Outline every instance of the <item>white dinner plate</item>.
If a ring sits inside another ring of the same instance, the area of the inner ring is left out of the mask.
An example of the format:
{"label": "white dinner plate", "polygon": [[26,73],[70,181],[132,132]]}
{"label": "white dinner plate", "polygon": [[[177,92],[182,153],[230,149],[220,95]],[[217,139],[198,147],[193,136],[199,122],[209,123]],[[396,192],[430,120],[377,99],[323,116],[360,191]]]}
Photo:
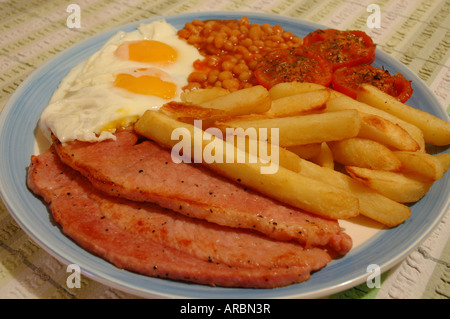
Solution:
{"label": "white dinner plate", "polygon": [[[352,287],[365,282],[368,276],[367,267],[374,264],[386,271],[404,259],[435,228],[449,207],[449,173],[435,183],[428,194],[418,202],[412,205],[412,217],[399,226],[391,229],[381,229],[373,224],[359,221],[341,223],[354,240],[356,246],[345,256],[329,263],[324,269],[312,274],[310,281],[276,289],[245,289],[212,287],[147,277],[117,268],[111,264],[87,252],[61,233],[60,229],[55,225],[47,208],[42,201],[31,193],[26,185],[26,173],[35,145],[35,133],[39,117],[62,78],[77,64],[100,48],[104,42],[119,30],[132,31],[141,23],[146,23],[162,18],[158,17],[130,24],[99,34],[77,44],[54,57],[35,71],[19,86],[2,111],[0,119],[0,189],[3,200],[8,210],[24,231],[44,249],[63,263],[80,265],[84,275],[107,285],[144,297],[231,298],[312,298],[323,297]],[[252,23],[279,25],[301,37],[314,30],[327,27],[318,24],[284,16],[244,12],[198,12],[165,17],[166,21],[178,28],[183,28],[185,23],[197,19],[238,19],[247,15]],[[375,65],[379,67],[383,66],[392,73],[400,72],[413,83],[414,93],[408,104],[447,120],[447,115],[427,86],[411,71],[402,64],[377,48]]]}

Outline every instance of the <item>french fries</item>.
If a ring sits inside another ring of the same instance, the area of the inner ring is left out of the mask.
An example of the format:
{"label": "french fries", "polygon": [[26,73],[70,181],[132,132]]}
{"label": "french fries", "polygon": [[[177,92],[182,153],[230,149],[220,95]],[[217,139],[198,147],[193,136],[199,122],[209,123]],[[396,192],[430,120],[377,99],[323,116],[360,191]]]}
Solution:
{"label": "french fries", "polygon": [[295,154],[304,159],[311,159],[317,157],[321,152],[322,148],[321,143],[313,143],[311,144],[299,145],[289,146],[291,147],[286,147],[287,150]]}
{"label": "french fries", "polygon": [[181,102],[170,102],[162,106],[160,111],[183,122],[191,123],[196,119],[205,121],[204,125],[209,127],[218,119],[246,114],[266,113],[270,108],[272,102],[268,90],[261,86],[253,86],[253,87],[237,91],[231,93],[227,90],[221,88],[201,89],[184,92],[181,96]]}
{"label": "french fries", "polygon": [[323,86],[318,84],[313,83],[299,82],[285,82],[274,85],[268,92],[273,100],[292,95],[326,89],[327,88]]}
{"label": "french fries", "polygon": [[441,179],[447,169],[447,168],[443,166],[438,156],[434,156],[426,153],[418,152],[395,151],[394,155],[401,161],[402,171],[408,173],[413,173],[422,176],[431,180],[436,180]]}
{"label": "french fries", "polygon": [[[423,197],[435,181],[441,178],[450,166],[450,154],[428,155],[425,142],[438,145],[448,144],[448,122],[412,110],[409,106],[396,102],[370,87],[363,86],[356,100],[318,84],[292,82],[277,84],[269,90],[259,86],[232,92],[219,88],[195,90],[183,93],[181,102],[170,102],[157,111],[147,111],[135,124],[136,131],[166,147],[176,149],[177,140],[172,140],[172,132],[178,128],[190,133],[190,142],[196,143],[192,136],[202,134],[201,151],[213,154],[215,161],[199,161],[217,173],[285,203],[328,218],[347,219],[361,214],[388,227],[396,227],[410,217],[411,209],[404,203],[413,203]],[[261,174],[262,169],[276,160],[277,172]],[[195,160],[198,156],[193,147],[188,150],[183,147],[183,155]],[[201,120],[205,131],[193,126],[195,120]],[[335,162],[344,166],[342,170],[335,170]],[[244,161],[236,160],[243,154]],[[422,121],[416,118],[423,115]],[[408,114],[400,116],[403,111]]]}
{"label": "french fries", "polygon": [[406,104],[400,102],[391,96],[371,85],[363,84],[357,94],[357,100],[366,103],[393,115],[401,119],[418,127],[423,132],[425,141],[431,144],[441,146],[450,144],[450,123],[439,118],[431,114],[412,107]]}
{"label": "french fries", "polygon": [[379,170],[375,170],[358,167],[347,166],[346,169],[352,177],[390,199],[400,203],[412,203],[418,201],[427,193],[433,182],[431,180],[415,175]]}
{"label": "french fries", "polygon": [[401,167],[401,162],[392,151],[382,144],[371,140],[360,138],[351,138],[329,143],[335,161],[347,166],[355,166],[373,169],[392,171],[398,171]]}
{"label": "french fries", "polygon": [[[326,109],[328,111],[339,111],[347,109],[351,109],[356,110],[361,113],[377,116],[396,125],[397,125],[404,129],[410,136],[418,144],[421,151],[425,151],[425,142],[424,138],[423,133],[419,128],[396,117],[382,110],[376,108],[372,106],[359,101],[353,99],[347,96],[338,93],[331,96],[337,96],[331,99],[327,102]],[[402,141],[398,141],[397,145],[398,144],[402,144]]]}
{"label": "french fries", "polygon": [[290,154],[283,154],[280,158],[280,165],[309,178],[320,181],[349,192],[358,198],[360,207],[360,214],[376,221],[388,227],[394,227],[400,224],[410,217],[411,211],[409,207],[386,197],[362,183],[341,172],[326,167],[322,167],[312,162]]}
{"label": "french fries", "polygon": [[161,112],[182,122],[189,123],[193,124],[194,120],[202,120],[204,126],[209,127],[213,125],[215,121],[216,121],[228,115],[225,110],[221,110],[208,108],[204,108],[196,104],[185,103],[179,102],[170,102],[163,105],[160,109]]}
{"label": "french fries", "polygon": [[325,89],[313,91],[300,93],[292,95],[281,97],[277,99],[273,99],[271,108],[264,114],[273,117],[280,117],[296,115],[309,113],[322,110],[325,108],[325,104],[328,100],[330,96],[329,90]]}
{"label": "french fries", "polygon": [[[217,122],[216,126],[224,130],[227,128],[257,128],[255,129],[265,128],[270,129],[275,128],[279,129],[279,145],[285,147],[296,145],[301,145],[339,140],[356,136],[360,130],[361,121],[359,113],[353,110],[345,110],[338,112],[313,114],[296,116],[273,118],[267,118],[256,116],[250,116],[239,118],[234,118]],[[270,135],[266,138],[270,139]]]}
{"label": "french fries", "polygon": [[399,150],[408,151],[418,151],[420,148],[419,144],[412,138],[410,134],[400,126],[382,117],[376,115],[360,112],[362,122],[358,137],[364,138],[380,142],[382,144]]}
{"label": "french fries", "polygon": [[217,87],[207,89],[198,89],[182,92],[180,97],[182,102],[191,104],[196,105],[201,105],[206,102],[210,101],[216,98],[226,95],[231,92],[223,88]]}
{"label": "french fries", "polygon": [[[228,162],[226,150],[227,142],[210,135],[207,139],[202,138],[200,148],[202,152],[213,143],[217,146],[215,152],[222,160],[209,163],[205,161],[199,161],[216,172],[242,184],[252,188],[268,196],[313,213],[330,218],[349,218],[359,215],[359,204],[357,199],[350,193],[296,173],[281,166],[274,174],[261,174],[261,169],[264,164],[260,161],[240,163],[234,160]],[[199,134],[208,134],[192,125],[180,122],[160,112],[154,111],[146,111],[143,115],[135,124],[135,130],[140,134],[168,148],[173,148],[179,141],[172,139],[172,131],[177,130],[185,130],[191,138],[190,144],[193,149],[189,151],[193,157],[196,152],[195,147],[195,136]],[[231,146],[234,154],[239,154],[236,146]]]}
{"label": "french fries", "polygon": [[326,142],[322,142],[320,146],[320,151],[318,155],[312,158],[311,157],[311,161],[319,165],[320,166],[327,167],[331,169],[334,169],[334,159],[333,154],[330,148]]}
{"label": "french fries", "polygon": [[444,172],[448,170],[450,167],[450,154],[448,153],[445,153],[441,154],[435,155],[435,158],[438,159],[441,164],[443,169],[444,169]]}
{"label": "french fries", "polygon": [[248,114],[261,113],[267,112],[271,106],[272,100],[267,89],[262,86],[255,86],[240,90],[211,99],[200,103],[200,106],[208,109],[224,110],[228,116],[236,116]]}

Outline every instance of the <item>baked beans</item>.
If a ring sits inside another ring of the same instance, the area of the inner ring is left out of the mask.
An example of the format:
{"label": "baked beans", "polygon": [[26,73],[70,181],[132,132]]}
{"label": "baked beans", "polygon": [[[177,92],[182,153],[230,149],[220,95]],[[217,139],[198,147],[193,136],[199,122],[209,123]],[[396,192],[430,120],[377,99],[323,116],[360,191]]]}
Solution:
{"label": "baked beans", "polygon": [[207,88],[217,86],[233,91],[253,86],[258,84],[253,74],[264,54],[268,51],[277,48],[299,47],[302,43],[302,39],[289,32],[284,31],[282,27],[278,25],[272,26],[266,23],[262,24],[250,24],[248,17],[244,17],[239,20],[209,20],[205,21],[195,20],[185,24],[184,28],[178,31],[178,36],[197,48],[204,58],[194,63],[194,70],[188,78],[188,84],[184,89]]}

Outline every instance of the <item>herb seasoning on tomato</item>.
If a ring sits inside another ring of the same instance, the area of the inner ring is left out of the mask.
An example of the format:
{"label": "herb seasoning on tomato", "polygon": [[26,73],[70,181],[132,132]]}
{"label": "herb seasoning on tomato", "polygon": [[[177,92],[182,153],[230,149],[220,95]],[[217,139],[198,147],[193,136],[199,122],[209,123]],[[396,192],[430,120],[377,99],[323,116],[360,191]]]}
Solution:
{"label": "herb seasoning on tomato", "polygon": [[376,47],[372,40],[365,32],[356,30],[352,31],[343,31],[332,29],[327,29],[325,30],[317,30],[308,34],[304,39],[303,45],[308,48],[316,52],[327,59],[331,63],[333,70],[346,66],[349,67],[360,64],[371,64],[375,58],[375,49]]}
{"label": "herb seasoning on tomato", "polygon": [[406,80],[403,75],[399,73],[392,75],[386,70],[375,67],[371,65],[359,65],[348,68],[340,68],[333,73],[333,77],[332,84],[334,89],[351,97],[356,98],[358,89],[362,83],[370,84],[374,86],[404,103],[410,98],[413,92],[410,81]]}
{"label": "herb seasoning on tomato", "polygon": [[302,47],[292,48],[276,50],[271,51],[263,57],[254,73],[258,83],[269,89],[276,84],[284,82],[291,82],[295,81],[302,82],[310,82],[320,84],[326,86],[330,85],[332,77],[332,69],[330,64],[323,58],[314,52]]}

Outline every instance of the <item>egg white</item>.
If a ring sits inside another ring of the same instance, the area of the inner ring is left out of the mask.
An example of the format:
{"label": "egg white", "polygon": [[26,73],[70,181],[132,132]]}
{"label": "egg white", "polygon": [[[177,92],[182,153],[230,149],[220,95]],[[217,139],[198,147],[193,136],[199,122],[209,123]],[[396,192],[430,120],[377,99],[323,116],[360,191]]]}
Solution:
{"label": "egg white", "polygon": [[[112,37],[94,54],[71,70],[61,82],[41,116],[39,125],[45,136],[49,139],[52,132],[61,142],[77,140],[93,142],[108,139],[114,139],[113,130],[101,130],[107,125],[123,118],[141,116],[147,109],[157,109],[168,101],[179,100],[182,87],[186,85],[189,74],[194,70],[193,62],[201,57],[198,50],[178,38],[176,29],[164,20],[160,20],[147,24],[142,24],[135,31],[127,32],[120,31]],[[131,73],[138,68],[157,68],[169,75],[171,82],[175,83],[177,87],[175,97],[169,100],[154,96],[138,94],[114,86],[115,76],[120,73]],[[168,65],[162,65],[125,60],[117,57],[114,52],[122,43],[137,40],[156,40],[168,44],[177,51],[178,57],[176,61]]]}

